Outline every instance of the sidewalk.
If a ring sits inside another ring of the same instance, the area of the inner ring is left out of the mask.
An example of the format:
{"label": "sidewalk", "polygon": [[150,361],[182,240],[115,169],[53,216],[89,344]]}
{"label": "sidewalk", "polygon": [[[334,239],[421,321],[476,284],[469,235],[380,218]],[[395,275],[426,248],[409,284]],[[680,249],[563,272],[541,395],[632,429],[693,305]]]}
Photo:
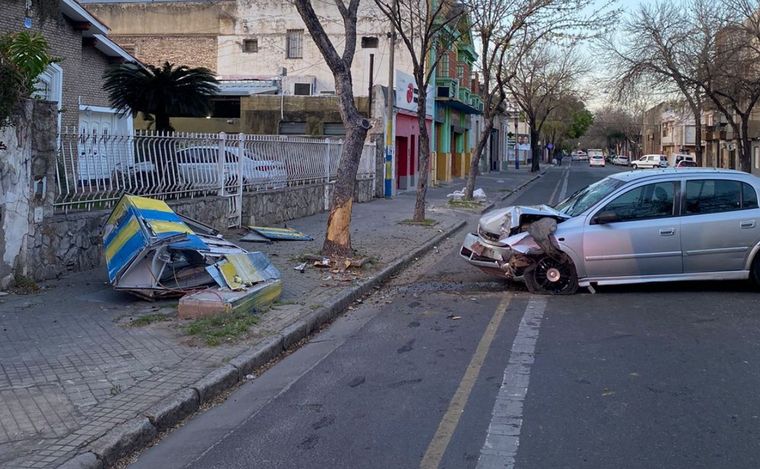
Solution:
{"label": "sidewalk", "polygon": [[[56,467],[74,457],[86,467],[97,467],[150,442],[161,429],[172,425],[226,389],[337,314],[357,298],[373,290],[384,279],[461,226],[468,214],[447,208],[445,195],[465,185],[460,181],[428,190],[428,217],[439,222],[432,227],[398,224],[411,217],[415,199],[414,192],[403,193],[391,200],[378,200],[354,206],[351,237],[354,249],[376,262],[369,268],[346,274],[334,274],[308,265],[304,273],[293,270],[301,254],[318,252],[323,242],[327,213],[291,221],[286,224],[316,238],[310,242],[283,242],[270,245],[241,243],[246,249],[264,251],[283,274],[284,291],[280,302],[262,315],[247,339],[210,348],[184,334],[184,323],[176,319],[176,301],[149,303],[113,291],[106,283],[105,268],[73,275],[45,285],[40,293],[27,296],[8,295],[0,298],[0,467]],[[536,176],[526,171],[484,175],[478,183],[493,201]],[[130,328],[130,320],[150,314],[166,314],[171,320]],[[235,242],[242,233],[227,234]]]}

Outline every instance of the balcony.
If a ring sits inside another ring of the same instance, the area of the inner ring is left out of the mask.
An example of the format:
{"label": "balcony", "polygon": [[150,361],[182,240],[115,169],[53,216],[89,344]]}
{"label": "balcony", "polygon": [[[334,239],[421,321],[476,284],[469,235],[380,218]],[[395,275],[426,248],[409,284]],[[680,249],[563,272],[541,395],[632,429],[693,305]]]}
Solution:
{"label": "balcony", "polygon": [[459,83],[457,79],[453,78],[444,77],[436,78],[436,99],[441,100],[446,100],[455,99],[459,94]]}
{"label": "balcony", "polygon": [[483,102],[480,96],[472,94],[470,100],[470,105],[474,108],[481,112],[483,112],[484,106]]}
{"label": "balcony", "polygon": [[460,101],[464,103],[470,104],[471,100],[471,92],[468,88],[461,87],[459,90],[459,96],[458,94],[459,101]]}

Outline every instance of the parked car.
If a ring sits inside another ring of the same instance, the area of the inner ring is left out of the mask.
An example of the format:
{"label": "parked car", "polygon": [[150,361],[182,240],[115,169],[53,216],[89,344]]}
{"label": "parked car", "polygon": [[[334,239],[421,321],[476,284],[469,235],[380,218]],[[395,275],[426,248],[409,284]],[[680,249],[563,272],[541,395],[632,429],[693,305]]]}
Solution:
{"label": "parked car", "polygon": [[750,279],[760,288],[760,209],[758,205],[759,178],[746,173],[731,170],[697,169],[686,171],[664,170],[617,173],[580,190],[555,206],[510,207],[488,213],[481,218],[477,232],[466,235],[459,254],[472,265],[499,277],[523,280],[532,292],[551,294],[572,294],[580,287],[591,287],[595,285],[694,280],[735,280]]}
{"label": "parked car", "polygon": [[652,154],[642,156],[640,159],[632,161],[631,166],[635,169],[645,169],[664,168],[668,168],[668,159],[666,155]]}
{"label": "parked car", "polygon": [[630,161],[628,156],[624,155],[617,155],[619,156],[615,156],[612,160],[612,164],[617,165],[628,166],[630,165]]}
{"label": "parked car", "polygon": [[589,167],[597,166],[600,167],[605,167],[605,160],[602,154],[594,154],[589,157]]}
{"label": "parked car", "polygon": [[698,167],[696,161],[684,159],[682,160],[677,162],[675,166],[677,168]]}
{"label": "parked car", "polygon": [[587,154],[580,150],[572,153],[572,161],[578,161],[587,160],[588,158]]}
{"label": "parked car", "polygon": [[[220,186],[219,175],[218,146],[193,146],[177,150],[169,157],[161,158],[164,169],[158,169],[154,161],[145,161],[134,164],[129,170],[133,173],[140,173],[146,175],[158,172],[163,170],[175,184],[187,184],[193,188],[202,189],[215,188]],[[242,166],[243,184],[248,185],[264,185],[275,189],[285,187],[287,183],[287,174],[285,166],[281,161],[263,158],[244,149]],[[225,183],[228,186],[235,184],[237,180],[240,148],[236,147],[225,147],[225,160],[223,164]]]}

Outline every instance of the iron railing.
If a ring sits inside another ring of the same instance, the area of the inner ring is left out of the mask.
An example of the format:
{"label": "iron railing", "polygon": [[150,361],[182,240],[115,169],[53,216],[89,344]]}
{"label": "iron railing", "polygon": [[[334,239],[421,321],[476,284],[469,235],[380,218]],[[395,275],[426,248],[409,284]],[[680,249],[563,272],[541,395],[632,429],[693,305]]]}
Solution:
{"label": "iron railing", "polygon": [[[278,190],[290,186],[325,184],[336,177],[343,140],[301,137],[233,134],[136,132],[130,135],[113,135],[106,133],[80,133],[75,131],[62,131],[57,159],[55,208],[60,211],[87,210],[109,207],[125,193],[142,195],[163,199],[173,199],[214,195],[227,196],[237,193]],[[375,179],[375,143],[364,145],[357,176],[357,180]]]}

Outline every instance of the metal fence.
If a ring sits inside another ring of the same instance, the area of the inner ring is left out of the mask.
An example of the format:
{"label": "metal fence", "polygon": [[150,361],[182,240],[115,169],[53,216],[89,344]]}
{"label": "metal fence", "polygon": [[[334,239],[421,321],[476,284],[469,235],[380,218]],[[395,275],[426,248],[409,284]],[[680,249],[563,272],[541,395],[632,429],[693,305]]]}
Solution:
{"label": "metal fence", "polygon": [[[58,211],[87,210],[110,207],[123,193],[143,195],[163,199],[171,199],[215,195],[228,197],[249,192],[275,190],[290,186],[324,184],[336,177],[342,146],[342,140],[301,137],[234,134],[230,135],[223,134],[137,132],[131,135],[117,135],[65,131],[60,136],[60,149],[58,153],[56,178],[57,192],[54,205]],[[365,144],[360,162],[357,180],[375,179],[375,144]]]}

